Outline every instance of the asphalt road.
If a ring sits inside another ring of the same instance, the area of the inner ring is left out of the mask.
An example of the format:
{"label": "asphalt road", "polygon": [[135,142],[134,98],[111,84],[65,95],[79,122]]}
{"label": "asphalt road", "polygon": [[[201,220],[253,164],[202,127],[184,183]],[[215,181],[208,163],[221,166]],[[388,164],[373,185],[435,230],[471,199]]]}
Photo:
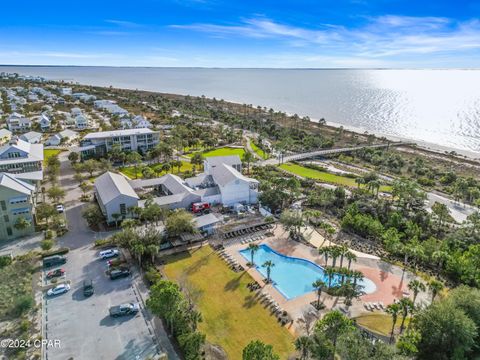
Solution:
{"label": "asphalt road", "polygon": [[[76,249],[67,254],[68,262],[61,266],[66,272],[66,279],[71,285],[71,290],[67,293],[53,297],[44,297],[44,313],[45,337],[52,340],[60,340],[60,349],[51,348],[46,350],[46,359],[96,359],[100,360],[123,359],[144,359],[157,353],[161,349],[157,348],[154,332],[147,314],[141,303],[138,292],[134,284],[135,272],[131,277],[114,280],[110,280],[105,273],[106,269],[106,261],[98,259],[97,252],[87,245]],[[114,319],[109,316],[108,309],[112,306],[129,302],[139,302],[143,310],[135,316],[128,316]],[[83,294],[83,282],[86,278],[93,280],[95,291],[93,296],[85,298]]]}
{"label": "asphalt road", "polygon": [[430,209],[433,204],[437,202],[444,204],[447,206],[453,219],[459,223],[465,221],[468,216],[478,210],[472,206],[468,205],[459,203],[440,195],[430,192],[427,195],[427,208]]}

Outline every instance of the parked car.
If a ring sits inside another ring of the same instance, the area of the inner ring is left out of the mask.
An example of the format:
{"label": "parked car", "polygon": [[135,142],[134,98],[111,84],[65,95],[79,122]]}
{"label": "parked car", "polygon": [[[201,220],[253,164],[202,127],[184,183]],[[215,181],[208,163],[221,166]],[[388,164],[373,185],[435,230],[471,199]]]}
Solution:
{"label": "parked car", "polygon": [[134,315],[134,314],[138,313],[140,308],[138,303],[126,303],[128,304],[123,304],[116,306],[110,307],[109,312],[110,316],[115,317],[130,315]]}
{"label": "parked car", "polygon": [[93,295],[94,293],[93,281],[89,279],[90,280],[84,280],[83,285],[83,292],[85,297],[89,297]]}
{"label": "parked car", "polygon": [[107,250],[101,251],[100,250],[99,255],[102,259],[106,259],[119,256],[119,251],[116,249],[109,249]]}
{"label": "parked car", "polygon": [[60,277],[64,275],[65,274],[65,270],[63,269],[56,269],[47,273],[46,277],[49,279],[56,277]]}
{"label": "parked car", "polygon": [[70,285],[68,284],[61,284],[47,291],[47,293],[48,296],[53,296],[62,294],[68,292],[70,289]]}
{"label": "parked car", "polygon": [[49,267],[57,265],[65,264],[67,261],[66,257],[59,255],[52,255],[54,256],[45,257],[43,260],[43,266],[45,267]]}
{"label": "parked car", "polygon": [[57,206],[56,204],[56,209],[58,213],[63,213],[65,210],[64,205],[60,204],[58,204]]}
{"label": "parked car", "polygon": [[115,269],[110,271],[110,279],[113,280],[118,279],[116,278],[128,277],[130,274],[130,270],[128,269]]}

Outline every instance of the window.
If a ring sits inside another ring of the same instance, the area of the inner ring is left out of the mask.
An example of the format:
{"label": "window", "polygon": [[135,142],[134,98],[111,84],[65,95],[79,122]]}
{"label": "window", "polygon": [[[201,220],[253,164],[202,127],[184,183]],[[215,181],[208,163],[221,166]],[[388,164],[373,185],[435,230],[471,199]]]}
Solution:
{"label": "window", "polygon": [[29,213],[29,209],[27,208],[20,208],[18,209],[14,209],[11,211],[13,215],[29,214],[27,213]]}
{"label": "window", "polygon": [[9,218],[8,215],[4,215],[4,221],[5,223],[9,222]]}
{"label": "window", "polygon": [[6,231],[7,229],[7,235],[10,236],[12,235],[12,231],[11,227],[7,227]]}
{"label": "window", "polygon": [[0,205],[3,211],[7,210],[6,209],[6,204],[4,200],[2,200],[1,202],[0,200]]}
{"label": "window", "polygon": [[122,215],[126,215],[127,211],[126,213],[126,205],[122,203],[121,205],[120,203],[120,212]]}

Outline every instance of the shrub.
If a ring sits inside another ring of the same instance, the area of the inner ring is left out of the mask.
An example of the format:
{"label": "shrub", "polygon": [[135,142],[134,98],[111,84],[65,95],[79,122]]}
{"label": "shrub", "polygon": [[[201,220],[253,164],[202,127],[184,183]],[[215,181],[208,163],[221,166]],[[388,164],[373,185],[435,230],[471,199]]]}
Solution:
{"label": "shrub", "polygon": [[103,239],[100,239],[95,241],[95,247],[101,247],[114,245],[114,240],[111,238],[107,238]]}
{"label": "shrub", "polygon": [[51,230],[46,230],[45,235],[45,239],[53,239],[54,235],[54,232]]}
{"label": "shrub", "polygon": [[42,250],[46,251],[50,250],[53,246],[55,241],[46,239],[41,242],[41,246]]}
{"label": "shrub", "polygon": [[145,276],[145,278],[150,285],[152,285],[156,283],[162,279],[162,275],[160,273],[156,268],[152,267],[151,267],[146,271]]}
{"label": "shrub", "polygon": [[24,295],[19,297],[15,300],[13,311],[14,315],[19,316],[25,313],[29,310],[32,309],[35,303],[33,297],[30,295]]}
{"label": "shrub", "polygon": [[3,255],[5,256],[0,256],[0,269],[11,264],[12,263],[12,259],[10,255]]}
{"label": "shrub", "polygon": [[69,252],[69,248],[67,247],[63,247],[52,251],[46,251],[42,253],[42,258],[49,257],[47,256],[59,255],[63,255]]}

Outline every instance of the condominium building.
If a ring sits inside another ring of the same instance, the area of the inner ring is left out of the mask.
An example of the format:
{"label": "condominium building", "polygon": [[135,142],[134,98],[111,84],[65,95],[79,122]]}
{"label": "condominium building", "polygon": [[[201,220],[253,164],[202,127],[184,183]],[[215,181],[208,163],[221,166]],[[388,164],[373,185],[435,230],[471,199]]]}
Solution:
{"label": "condominium building", "polygon": [[154,148],[159,142],[159,132],[153,131],[147,128],[143,128],[139,129],[130,129],[91,133],[87,134],[81,141],[79,151],[83,160],[92,157],[101,157],[111,150],[114,145],[120,145],[122,149],[127,152],[132,151],[137,151],[140,153],[144,153],[150,149]]}
{"label": "condominium building", "polygon": [[0,242],[12,239],[30,234],[34,232],[34,226],[33,213],[35,197],[35,186],[25,181],[20,179],[14,174],[4,173],[0,173]]}

